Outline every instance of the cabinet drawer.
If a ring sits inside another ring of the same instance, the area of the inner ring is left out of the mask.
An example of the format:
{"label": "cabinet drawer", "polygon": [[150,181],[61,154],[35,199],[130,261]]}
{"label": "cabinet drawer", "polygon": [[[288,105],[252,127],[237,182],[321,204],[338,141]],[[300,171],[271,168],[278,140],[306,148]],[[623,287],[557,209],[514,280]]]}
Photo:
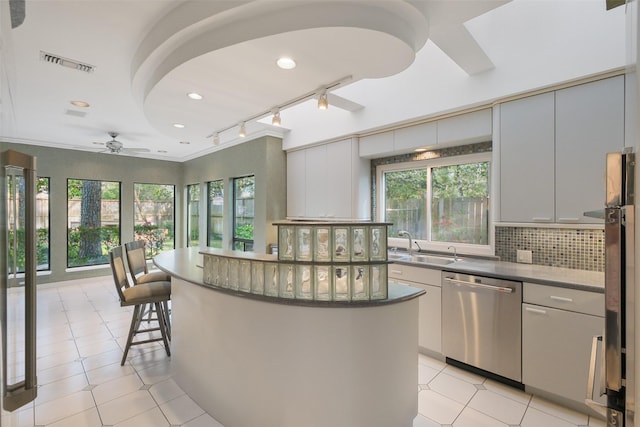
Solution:
{"label": "cabinet drawer", "polygon": [[[604,318],[534,305],[522,304],[522,379],[524,384],[582,403],[586,395],[592,339],[594,335],[602,335],[604,328]],[[596,380],[601,378],[596,374]],[[598,399],[602,404],[604,399]]]}
{"label": "cabinet drawer", "polygon": [[559,287],[524,282],[523,298],[523,302],[587,314],[604,317],[604,294],[600,293]]}
{"label": "cabinet drawer", "polygon": [[417,267],[400,264],[390,264],[388,268],[388,275],[389,279],[396,279],[402,281],[408,281],[431,285],[434,286],[441,286],[441,270],[433,269],[422,267]]}

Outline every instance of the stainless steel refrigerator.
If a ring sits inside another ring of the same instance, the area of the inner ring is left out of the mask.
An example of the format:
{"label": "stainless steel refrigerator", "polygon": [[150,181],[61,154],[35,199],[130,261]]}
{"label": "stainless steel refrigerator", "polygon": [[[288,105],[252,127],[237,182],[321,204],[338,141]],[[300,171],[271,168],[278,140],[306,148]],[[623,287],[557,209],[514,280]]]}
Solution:
{"label": "stainless steel refrigerator", "polygon": [[[594,337],[591,358],[591,366],[589,374],[587,404],[607,417],[607,427],[633,427],[635,423],[634,333],[635,309],[635,258],[634,249],[635,219],[634,196],[635,153],[627,150],[617,153],[608,153],[606,159],[606,200],[604,214],[605,244],[605,326],[604,337]],[[601,354],[602,369],[601,390],[594,391],[597,360]],[[593,393],[606,394],[607,404],[604,406],[593,401]]]}
{"label": "stainless steel refrigerator", "polygon": [[[36,365],[36,238],[35,204],[37,175],[35,157],[11,150],[0,153],[0,328],[0,335],[2,342],[0,349],[0,358],[2,362],[0,373],[0,383],[2,398],[1,406],[3,410],[12,412],[34,400],[37,394]],[[11,420],[4,419],[5,427],[12,426]]]}

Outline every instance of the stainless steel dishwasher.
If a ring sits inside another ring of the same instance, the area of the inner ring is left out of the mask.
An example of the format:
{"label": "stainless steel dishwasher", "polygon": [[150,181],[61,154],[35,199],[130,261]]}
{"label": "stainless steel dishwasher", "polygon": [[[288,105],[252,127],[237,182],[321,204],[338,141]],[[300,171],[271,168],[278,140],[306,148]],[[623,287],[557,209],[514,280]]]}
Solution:
{"label": "stainless steel dishwasher", "polygon": [[443,352],[449,361],[456,361],[497,375],[521,384],[521,319],[522,283],[518,282],[449,272],[442,272],[442,294]]}

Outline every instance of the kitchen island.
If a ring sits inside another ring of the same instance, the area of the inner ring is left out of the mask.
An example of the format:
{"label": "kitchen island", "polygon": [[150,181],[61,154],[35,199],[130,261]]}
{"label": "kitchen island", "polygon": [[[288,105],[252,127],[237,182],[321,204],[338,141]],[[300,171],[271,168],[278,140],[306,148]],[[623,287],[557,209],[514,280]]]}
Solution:
{"label": "kitchen island", "polygon": [[382,300],[359,301],[355,304],[339,301],[318,303],[258,295],[208,284],[203,281],[202,256],[199,248],[185,248],[157,255],[153,261],[160,269],[172,275],[172,375],[177,384],[197,403],[226,427],[278,426],[337,427],[410,427],[417,413],[418,297],[425,292],[408,286],[389,284],[388,297]]}

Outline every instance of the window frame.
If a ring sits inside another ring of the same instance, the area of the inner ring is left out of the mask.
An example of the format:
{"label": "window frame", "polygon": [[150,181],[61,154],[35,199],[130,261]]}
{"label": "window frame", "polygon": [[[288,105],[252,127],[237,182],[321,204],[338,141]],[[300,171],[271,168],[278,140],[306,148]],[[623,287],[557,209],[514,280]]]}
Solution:
{"label": "window frame", "polygon": [[[71,178],[67,178],[66,185],[66,197],[67,201],[66,212],[66,233],[65,231],[66,239],[66,269],[69,270],[101,267],[109,264],[109,259],[108,250],[104,257],[104,262],[92,264],[70,265],[69,248],[69,230],[70,232],[69,223],[69,187],[70,181],[92,181],[96,182],[105,183],[117,184],[118,188],[118,234],[117,232],[118,242],[115,246],[122,244],[122,182],[120,181],[113,181],[101,179]],[[103,227],[101,217],[101,228]]]}
{"label": "window frame", "polygon": [[[384,174],[388,172],[427,169],[426,221],[427,239],[414,239],[423,251],[446,252],[453,252],[449,248],[454,246],[458,254],[479,255],[494,255],[494,237],[493,216],[490,201],[492,194],[492,161],[493,163],[492,152],[486,152],[419,160],[385,164],[376,167],[376,197],[377,201],[376,216],[381,221],[386,221],[385,210],[385,195]],[[432,187],[432,168],[461,165],[471,163],[488,162],[488,172],[487,183],[488,187],[487,226],[487,244],[483,245],[455,242],[431,241]],[[388,247],[408,248],[407,237],[388,236]]]}
{"label": "window frame", "polygon": [[[198,237],[196,246],[200,245],[200,240],[201,236],[200,229],[200,212],[202,193],[202,189],[200,183],[186,185],[186,247],[193,247],[192,242],[191,236],[193,224],[192,217],[192,213],[191,209],[193,200],[191,198],[191,190],[195,188],[198,194],[197,207],[197,215],[195,215],[195,224],[197,231]],[[175,193],[174,196],[175,199]],[[174,245],[175,248],[175,242]]]}
{"label": "window frame", "polygon": [[[139,185],[159,186],[172,187],[172,212],[171,216],[173,224],[172,226],[173,230],[173,243],[172,248],[166,250],[176,249],[176,202],[177,198],[176,189],[176,184],[169,184],[149,182],[139,182],[137,181],[133,183],[132,191],[135,196],[136,186]],[[156,255],[165,251],[163,250],[155,250],[147,245],[145,252],[145,259],[152,259]],[[136,217],[137,216],[136,209],[136,201],[134,197],[132,209],[133,208],[132,214],[133,216],[133,240],[137,239],[135,229],[137,224]]]}
{"label": "window frame", "polygon": [[[206,234],[207,232],[206,241],[207,247],[222,248],[224,247],[224,243],[225,213],[226,207],[225,194],[227,190],[225,179],[222,178],[209,181],[206,182],[206,213],[207,217]],[[212,223],[212,217],[211,200],[210,196],[211,192],[212,183],[219,183],[222,190],[222,216],[216,216],[216,218],[220,218],[223,226],[222,229],[220,242],[220,246],[213,246],[211,237]]]}
{"label": "window frame", "polygon": [[[241,250],[247,252],[254,252],[255,232],[255,196],[256,178],[254,174],[244,175],[245,176],[234,177],[232,180],[232,189],[233,211],[232,225],[231,246],[231,250]],[[254,206],[254,214],[252,223],[253,229],[252,233],[253,237],[252,239],[245,239],[236,236],[236,229],[237,231],[236,222],[237,218],[236,203],[237,201],[236,186],[237,181],[245,178],[253,178],[253,182],[254,192],[253,196]],[[236,249],[236,244],[242,244],[243,249]]]}

